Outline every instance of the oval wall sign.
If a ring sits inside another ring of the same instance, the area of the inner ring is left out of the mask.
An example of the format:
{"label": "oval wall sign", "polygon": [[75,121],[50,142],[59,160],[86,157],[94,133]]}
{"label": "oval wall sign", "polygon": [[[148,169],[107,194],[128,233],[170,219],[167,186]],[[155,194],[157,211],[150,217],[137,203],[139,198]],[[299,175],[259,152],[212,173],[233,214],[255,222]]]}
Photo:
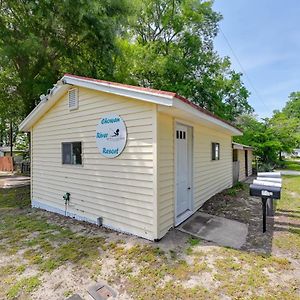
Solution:
{"label": "oval wall sign", "polygon": [[110,158],[114,158],[121,154],[125,147],[127,139],[127,131],[126,126],[123,120],[119,115],[114,114],[110,114],[102,117],[99,121],[96,130],[96,141],[100,154],[106,157]]}

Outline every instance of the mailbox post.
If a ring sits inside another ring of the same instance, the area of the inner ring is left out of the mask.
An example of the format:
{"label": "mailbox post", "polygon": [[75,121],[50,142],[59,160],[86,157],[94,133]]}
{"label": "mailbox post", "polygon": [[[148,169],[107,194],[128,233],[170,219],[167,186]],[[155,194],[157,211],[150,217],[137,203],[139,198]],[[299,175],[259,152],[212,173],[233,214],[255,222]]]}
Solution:
{"label": "mailbox post", "polygon": [[268,198],[266,197],[262,197],[262,204],[263,220],[263,233],[267,232],[266,231],[266,217],[267,211],[266,213],[267,208],[267,204]]}
{"label": "mailbox post", "polygon": [[[259,173],[259,180],[254,180],[250,187],[250,195],[252,196],[261,197],[262,201],[263,224],[263,232],[266,232],[266,219],[267,215],[272,216],[274,215],[273,206],[273,199],[280,199],[281,195],[281,189],[282,185],[279,177],[280,173],[274,173],[276,174],[268,173]],[[267,174],[271,174],[273,174],[267,178]],[[265,177],[267,180],[264,180]]]}

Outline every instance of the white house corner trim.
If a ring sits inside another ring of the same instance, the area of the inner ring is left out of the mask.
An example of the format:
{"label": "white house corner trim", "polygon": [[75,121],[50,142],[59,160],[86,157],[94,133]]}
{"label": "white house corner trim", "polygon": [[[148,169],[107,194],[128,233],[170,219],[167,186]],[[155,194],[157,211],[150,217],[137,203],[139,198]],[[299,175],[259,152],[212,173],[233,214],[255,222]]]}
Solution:
{"label": "white house corner trim", "polygon": [[155,105],[153,109],[153,125],[152,123],[153,129],[153,225],[154,223],[153,233],[154,239],[158,239],[160,235],[159,232],[159,225],[158,204],[159,199],[158,194],[158,143],[158,112],[157,105]]}

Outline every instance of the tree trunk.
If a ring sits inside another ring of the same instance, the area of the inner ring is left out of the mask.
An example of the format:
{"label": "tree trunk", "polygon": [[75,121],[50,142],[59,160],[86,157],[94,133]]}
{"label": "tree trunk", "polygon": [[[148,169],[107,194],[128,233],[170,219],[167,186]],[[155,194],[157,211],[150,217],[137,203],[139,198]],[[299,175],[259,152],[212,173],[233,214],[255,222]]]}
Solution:
{"label": "tree trunk", "polygon": [[10,156],[13,157],[13,125],[11,120],[10,123]]}

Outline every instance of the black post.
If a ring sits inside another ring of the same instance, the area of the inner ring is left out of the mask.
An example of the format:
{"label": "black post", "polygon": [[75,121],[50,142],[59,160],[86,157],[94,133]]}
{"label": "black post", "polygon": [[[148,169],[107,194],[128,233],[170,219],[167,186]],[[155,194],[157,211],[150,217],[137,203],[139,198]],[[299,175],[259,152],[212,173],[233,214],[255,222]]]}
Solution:
{"label": "black post", "polygon": [[10,123],[10,156],[13,157],[13,125],[11,120]]}
{"label": "black post", "polygon": [[262,197],[262,203],[263,219],[263,233],[266,232],[266,207],[268,198],[264,197]]}

